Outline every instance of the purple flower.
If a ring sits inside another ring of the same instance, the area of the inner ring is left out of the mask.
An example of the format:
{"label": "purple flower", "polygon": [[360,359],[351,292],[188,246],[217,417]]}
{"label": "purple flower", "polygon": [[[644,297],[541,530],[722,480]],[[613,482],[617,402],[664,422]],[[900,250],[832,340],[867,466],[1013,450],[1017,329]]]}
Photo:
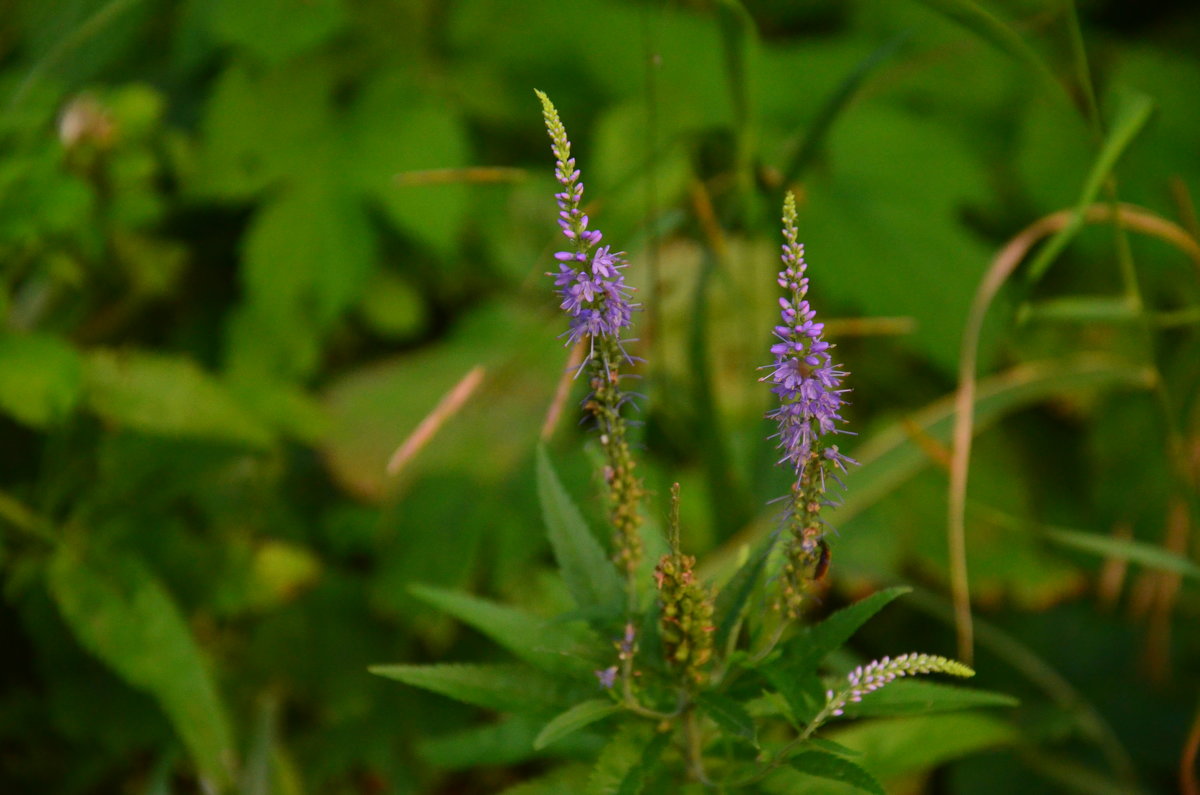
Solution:
{"label": "purple flower", "polygon": [[582,211],[583,185],[571,151],[571,145],[556,109],[545,94],[537,91],[543,106],[543,114],[556,159],[555,175],[562,189],[555,196],[559,210],[558,224],[564,237],[571,243],[569,249],[554,254],[559,266],[559,273],[551,273],[562,300],[560,306],[569,315],[568,345],[585,338],[610,337],[619,342],[621,330],[631,325],[632,310],[636,307],[629,301],[633,288],[626,285],[621,270],[627,266],[623,252],[613,252],[609,246],[596,248],[603,236],[600,231],[588,228],[590,219]]}
{"label": "purple flower", "polygon": [[597,670],[593,672],[597,678],[600,686],[607,689],[611,689],[615,683],[618,671],[617,665],[608,667],[609,668]]}
{"label": "purple flower", "polygon": [[815,313],[807,299],[808,283],[803,245],[797,242],[795,198],[789,193],[786,198],[783,217],[785,242],[782,248],[783,269],[778,276],[778,283],[788,294],[780,299],[781,323],[773,328],[778,341],[770,349],[775,356],[770,375],[763,379],[772,383],[772,392],[779,397],[780,405],[766,416],[777,421],[779,446],[783,453],[781,461],[789,461],[799,474],[816,452],[842,470],[852,460],[842,455],[835,445],[821,445],[822,437],[841,432],[843,397],[842,378],[848,374],[833,363],[830,354],[833,346],[821,337],[825,325],[815,321]]}

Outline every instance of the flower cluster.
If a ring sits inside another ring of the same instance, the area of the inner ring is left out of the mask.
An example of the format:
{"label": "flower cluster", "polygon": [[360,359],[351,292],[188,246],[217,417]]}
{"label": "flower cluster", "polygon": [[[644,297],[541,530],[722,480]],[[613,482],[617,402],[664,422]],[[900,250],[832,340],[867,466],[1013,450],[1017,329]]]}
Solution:
{"label": "flower cluster", "polygon": [[568,344],[588,339],[588,355],[578,370],[589,369],[590,396],[584,401],[584,409],[596,419],[605,462],[605,480],[609,489],[610,517],[613,526],[615,558],[631,578],[642,555],[639,506],[644,493],[627,438],[627,424],[620,413],[630,397],[620,387],[620,365],[631,360],[622,347],[621,330],[630,326],[634,306],[628,298],[633,289],[626,285],[621,271],[626,267],[623,252],[613,252],[610,246],[599,246],[603,234],[589,227],[589,219],[581,210],[583,187],[565,128],[551,100],[538,90],[546,126],[551,140],[560,190],[555,196],[559,210],[558,225],[570,244],[568,249],[555,254],[559,270],[554,276],[564,310],[569,316]]}
{"label": "flower cluster", "polygon": [[847,676],[848,686],[836,694],[831,690],[826,692],[827,704],[825,710],[830,716],[841,716],[848,702],[860,702],[864,695],[879,689],[900,677],[911,675],[933,673],[944,673],[965,678],[974,676],[974,671],[960,662],[936,655],[911,653],[892,658],[886,657],[857,668]]}
{"label": "flower cluster", "polygon": [[[806,298],[809,282],[803,244],[797,242],[795,197],[789,192],[785,201],[783,221],[785,242],[782,247],[784,268],[778,275],[778,284],[790,294],[779,299],[781,307],[781,323],[773,329],[779,341],[770,348],[776,358],[769,378],[774,384],[772,391],[780,398],[780,407],[767,415],[778,422],[782,461],[790,461],[798,473],[806,467],[823,436],[840,432],[838,424],[844,422],[840,413],[843,403],[841,383],[847,373],[832,363],[830,352],[833,346],[821,337],[825,324],[815,321],[815,313]],[[843,470],[850,460],[843,456],[835,445],[827,445],[819,453]]]}
{"label": "flower cluster", "polygon": [[779,604],[791,619],[799,616],[807,588],[823,576],[829,562],[829,547],[824,539],[824,524],[819,514],[826,505],[826,470],[841,470],[854,461],[840,453],[836,445],[829,444],[826,437],[841,432],[843,397],[842,379],[848,374],[831,361],[832,344],[823,339],[824,324],[819,322],[807,299],[808,285],[803,245],[797,240],[795,199],[789,192],[784,204],[782,260],[785,268],[778,274],[778,283],[788,294],[780,300],[782,321],[773,330],[778,340],[770,350],[776,357],[766,378],[781,404],[766,416],[778,422],[777,438],[783,455],[779,462],[788,462],[797,473],[786,516],[790,537],[784,557]]}
{"label": "flower cluster", "polygon": [[581,209],[584,186],[571,151],[571,144],[555,107],[543,92],[537,91],[556,161],[556,177],[562,189],[555,196],[559,210],[558,222],[563,235],[569,242],[569,250],[556,252],[559,272],[547,274],[553,276],[561,298],[561,306],[571,318],[567,341],[572,344],[586,337],[593,341],[600,337],[619,339],[621,329],[630,326],[634,306],[630,301],[631,287],[626,285],[621,270],[626,267],[624,252],[613,252],[610,246],[598,246],[603,236],[599,230],[589,229],[589,218]]}

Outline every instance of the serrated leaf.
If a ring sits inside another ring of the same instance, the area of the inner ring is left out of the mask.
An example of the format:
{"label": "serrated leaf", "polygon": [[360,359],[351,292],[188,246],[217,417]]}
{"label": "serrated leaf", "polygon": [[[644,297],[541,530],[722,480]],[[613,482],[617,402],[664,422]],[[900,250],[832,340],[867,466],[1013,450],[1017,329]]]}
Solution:
{"label": "serrated leaf", "polygon": [[551,623],[524,611],[464,593],[414,583],[409,590],[416,597],[452,615],[473,627],[525,661],[548,671],[586,672],[595,668],[595,664],[579,655],[587,650],[585,644],[595,636],[575,631],[579,624]]}
{"label": "serrated leaf", "polygon": [[188,359],[144,352],[99,350],[90,354],[85,362],[86,401],[93,412],[112,424],[154,435],[194,438],[242,444],[263,449],[274,441],[271,432],[244,410],[221,384]]}
{"label": "serrated leaf", "polygon": [[703,712],[725,731],[730,734],[748,741],[752,743],[756,743],[756,730],[753,719],[742,705],[729,697],[713,693],[702,693],[696,699],[697,704]]}
{"label": "serrated leaf", "polygon": [[24,335],[4,334],[0,336],[0,408],[21,422],[34,427],[43,427],[65,417],[75,406],[79,399],[82,382],[82,364],[79,356],[69,344],[55,337],[37,334]]}
{"label": "serrated leaf", "polygon": [[878,795],[887,795],[880,783],[867,771],[843,757],[820,751],[804,751],[788,760],[789,765],[797,771],[809,775],[841,782],[862,791]]}
{"label": "serrated leaf", "polygon": [[471,214],[469,185],[459,181],[432,180],[426,183],[416,180],[410,185],[397,180],[397,176],[431,170],[452,169],[467,165],[471,159],[467,128],[450,104],[431,100],[411,86],[411,75],[392,71],[373,81],[362,92],[352,111],[350,133],[354,155],[348,166],[350,177],[378,203],[387,219],[403,232],[416,238],[453,262],[452,255]]}
{"label": "serrated leaf", "polygon": [[895,599],[912,590],[908,587],[896,586],[876,593],[834,613],[816,626],[808,628],[788,643],[783,658],[788,660],[788,669],[800,672],[813,671],[825,656],[845,643],[863,624]]}
{"label": "serrated leaf", "polygon": [[845,711],[846,715],[856,717],[873,717],[910,715],[988,707],[1013,707],[1019,704],[1018,700],[1005,694],[977,689],[958,687],[923,681],[897,681],[864,698],[861,702],[847,704]]}
{"label": "serrated leaf", "polygon": [[559,480],[544,446],[539,446],[537,454],[537,477],[539,498],[553,551],[566,584],[579,607],[584,610],[599,608],[615,616],[620,609],[622,598],[622,586],[615,567],[587,526],[581,514]]}
{"label": "serrated leaf", "polygon": [[463,664],[451,663],[430,665],[377,665],[368,667],[371,673],[434,692],[462,702],[499,711],[525,713],[554,709],[561,704],[560,686],[555,682],[531,667],[520,664]]}
{"label": "serrated leaf", "polygon": [[750,595],[757,584],[778,536],[772,533],[740,568],[718,594],[716,602],[716,614],[719,618],[714,639],[714,647],[720,649],[725,647],[730,634],[740,618],[743,610]]}
{"label": "serrated leaf", "polygon": [[150,694],[158,702],[191,755],[202,777],[221,787],[229,782],[234,743],[225,711],[199,649],[168,590],[137,559],[128,555],[101,559],[68,542],[59,547],[50,561],[48,587],[65,621],[81,644],[132,686]]}
{"label": "serrated leaf", "polygon": [[621,782],[632,768],[636,765],[646,744],[651,738],[651,728],[643,722],[625,723],[616,731],[600,753],[590,774],[587,791],[588,795],[613,795],[619,790]]}
{"label": "serrated leaf", "polygon": [[605,718],[622,709],[610,700],[594,699],[579,703],[554,718],[540,731],[533,744],[534,750],[539,750],[576,731]]}

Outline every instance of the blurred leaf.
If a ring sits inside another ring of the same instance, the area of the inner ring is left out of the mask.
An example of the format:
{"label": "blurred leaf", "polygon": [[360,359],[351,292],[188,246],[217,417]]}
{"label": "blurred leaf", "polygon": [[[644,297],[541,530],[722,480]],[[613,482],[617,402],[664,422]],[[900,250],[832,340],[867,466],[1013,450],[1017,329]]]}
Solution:
{"label": "blurred leaf", "polygon": [[1128,146],[1136,138],[1150,118],[1154,105],[1150,97],[1144,94],[1137,93],[1123,96],[1110,130],[1089,172],[1075,205],[1075,211],[1070,222],[1041,247],[1028,266],[1027,277],[1029,282],[1037,282],[1082,226],[1084,209],[1095,201],[1101,187],[1108,178]]}
{"label": "blurred leaf", "polygon": [[151,694],[157,700],[191,754],[201,775],[221,787],[229,781],[234,751],[231,730],[217,692],[183,616],[162,584],[135,558],[126,553],[102,558],[88,553],[72,543],[60,545],[49,567],[49,588],[64,618],[82,645],[133,686]]}
{"label": "blurred leaf", "polygon": [[1022,738],[1020,732],[1007,722],[988,714],[964,713],[864,721],[831,733],[833,739],[863,753],[865,766],[879,779],[885,780],[931,769],[942,763],[988,748],[1019,743]]}
{"label": "blurred leaf", "polygon": [[298,53],[311,48],[330,38],[343,24],[346,15],[341,0],[255,0],[249,3],[238,0],[216,0],[208,13],[213,30],[224,43],[239,45],[270,63],[281,62]]}
{"label": "blurred leaf", "polygon": [[496,722],[423,739],[418,746],[419,755],[430,764],[444,770],[461,770],[484,765],[509,765],[519,763],[535,756],[533,741],[545,720],[539,716],[513,715],[504,717]]}
{"label": "blurred leaf", "polygon": [[[832,299],[868,315],[913,317],[917,325],[910,342],[946,373],[953,373],[958,357],[958,340],[967,318],[970,302],[990,254],[983,242],[960,222],[964,208],[987,203],[985,165],[951,127],[929,117],[893,107],[876,104],[855,109],[852,123],[839,124],[828,136],[828,167],[812,175],[799,208],[798,224],[807,252],[815,299],[828,307]],[[923,186],[918,194],[911,192],[914,183]]]}
{"label": "blurred leaf", "polygon": [[424,330],[428,322],[429,308],[425,305],[422,295],[406,280],[397,274],[384,270],[376,270],[364,293],[360,308],[362,317],[375,333],[387,339],[407,339],[415,337]]}
{"label": "blurred leaf", "polygon": [[909,715],[987,707],[1016,707],[1019,703],[1017,699],[1001,693],[921,681],[896,681],[865,698],[860,702],[847,704],[845,714],[851,717],[875,717]]}
{"label": "blurred leaf", "polygon": [[259,73],[235,62],[216,79],[202,122],[202,144],[199,161],[188,175],[188,187],[203,196],[227,199],[245,199],[280,181],[326,187],[340,174],[339,161],[345,152],[329,105],[334,76],[326,63],[310,59]]}
{"label": "blurred leaf", "polygon": [[268,316],[286,328],[309,324],[325,330],[359,297],[372,267],[374,257],[372,232],[365,218],[352,199],[338,194],[311,190],[292,190],[270,202],[256,217],[246,237],[242,277],[250,299],[263,308]]}
{"label": "blurred leaf", "polygon": [[569,792],[581,792],[587,780],[588,768],[584,765],[576,765],[568,764],[558,766],[545,774],[525,781],[503,790],[501,795],[558,795]]}
{"label": "blurred leaf", "polygon": [[756,743],[756,729],[753,720],[742,705],[734,699],[711,692],[698,694],[695,701],[701,710],[721,728],[730,734],[752,743]]}
{"label": "blurred leaf", "polygon": [[892,56],[909,39],[909,34],[905,33],[892,39],[879,47],[858,63],[841,81],[832,93],[828,95],[815,117],[809,124],[805,134],[784,168],[782,182],[786,189],[803,176],[807,168],[816,156],[835,120],[839,117],[859,91],[868,76],[882,63]]}
{"label": "blurred leaf", "polygon": [[293,600],[304,590],[312,586],[320,576],[322,568],[321,561],[310,551],[297,545],[277,540],[267,539],[254,552],[250,600],[262,607],[273,607]]}
{"label": "blurred leaf", "polygon": [[591,532],[573,501],[560,482],[544,446],[539,446],[537,454],[537,477],[539,497],[548,534],[562,575],[578,606],[585,611],[603,610],[606,615],[615,615],[621,609],[623,589],[614,564]]}
{"label": "blurred leaf", "polygon": [[536,750],[540,750],[581,729],[621,710],[620,706],[607,699],[594,699],[579,703],[558,715],[545,725],[534,740],[533,745]]}
{"label": "blurred leaf", "polygon": [[885,791],[872,775],[854,763],[842,757],[819,751],[804,751],[788,759],[788,764],[797,771],[812,776],[846,783],[857,790],[872,793],[876,795],[886,795]]}
{"label": "blurred leaf", "polygon": [[45,335],[0,334],[0,408],[22,422],[35,427],[44,427],[64,418],[69,414],[79,400],[83,376],[83,367],[79,356],[71,346],[58,338]]}
{"label": "blurred leaf", "polygon": [[1160,546],[1131,539],[1118,538],[1091,533],[1057,528],[1048,528],[1043,532],[1047,539],[1063,547],[1082,551],[1108,559],[1126,560],[1137,563],[1147,568],[1177,573],[1200,581],[1200,567],[1187,558]]}
{"label": "blurred leaf", "polygon": [[558,684],[529,666],[516,664],[492,665],[451,663],[432,665],[374,665],[369,668],[371,673],[434,692],[465,703],[505,712],[528,713],[552,709],[560,705],[562,698]]}
{"label": "blurred leaf", "polygon": [[86,400],[90,408],[104,420],[118,426],[156,435],[208,439],[264,448],[271,445],[274,437],[267,429],[243,410],[220,384],[189,360],[146,352],[96,350],[85,361]]}
{"label": "blurred leaf", "polygon": [[971,31],[984,40],[1022,62],[1049,86],[1062,86],[1040,56],[1024,41],[1019,34],[978,3],[968,0],[920,0],[921,3],[946,16]]}
{"label": "blurred leaf", "polygon": [[547,624],[544,619],[520,610],[466,594],[418,584],[409,587],[414,596],[470,625],[525,661],[544,670],[567,672],[587,672],[597,667],[579,656],[579,643],[594,640],[594,636],[574,631],[572,626],[561,623]]}
{"label": "blurred leaf", "polygon": [[351,112],[349,176],[379,204],[388,218],[400,229],[448,258],[457,246],[470,215],[470,186],[461,183],[402,185],[395,178],[404,172],[461,167],[470,163],[469,143],[462,121],[445,102],[434,101],[413,90],[405,74],[394,72],[384,74],[366,87]]}
{"label": "blurred leaf", "polygon": [[642,792],[648,775],[672,737],[673,732],[659,732],[642,722],[624,724],[612,737],[600,754],[588,780],[587,795],[635,795]]}
{"label": "blurred leaf", "polygon": [[[330,384],[324,398],[333,424],[322,451],[340,484],[354,493],[375,500],[414,481],[417,476],[452,475],[489,483],[504,481],[530,454],[566,358],[545,320],[518,305],[488,304],[468,314],[457,322],[449,339],[406,354],[361,366]],[[389,477],[384,467],[395,450],[469,370],[483,364],[488,375],[459,412],[445,422],[434,439],[399,477]]]}

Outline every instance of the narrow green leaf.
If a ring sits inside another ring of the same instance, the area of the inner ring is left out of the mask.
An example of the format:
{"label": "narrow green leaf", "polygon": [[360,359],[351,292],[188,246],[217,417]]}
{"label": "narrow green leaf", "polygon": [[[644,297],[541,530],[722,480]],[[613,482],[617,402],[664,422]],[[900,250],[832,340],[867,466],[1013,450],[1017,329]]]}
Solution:
{"label": "narrow green leaf", "polygon": [[504,789],[500,795],[562,795],[562,793],[575,793],[583,791],[588,779],[588,767],[581,764],[567,764],[558,766],[541,776],[521,782],[511,787]]}
{"label": "narrow green leaf", "polygon": [[126,553],[120,557],[102,558],[66,542],[57,548],[49,568],[48,587],[65,621],[84,648],[97,657],[132,686],[146,692],[156,699],[191,755],[202,778],[221,788],[230,782],[229,764],[234,755],[232,732],[214,684],[184,618],[167,590],[137,559]]}
{"label": "narrow green leaf", "polygon": [[537,454],[537,477],[539,498],[553,551],[569,591],[581,609],[600,608],[614,616],[619,612],[622,602],[622,585],[615,567],[588,528],[581,514],[562,485],[544,447],[539,446]]}
{"label": "narrow green leaf", "polygon": [[821,751],[804,751],[788,760],[789,765],[797,771],[809,775],[836,781],[849,785],[859,790],[877,795],[887,795],[879,782],[867,771],[843,757]]}
{"label": "narrow green leaf", "polygon": [[393,679],[470,704],[499,711],[525,713],[549,710],[559,706],[562,698],[559,685],[536,670],[523,664],[451,664],[409,665],[403,664],[370,666],[368,670],[374,674]]}
{"label": "narrow green leaf", "polygon": [[898,597],[912,590],[908,587],[896,586],[876,593],[834,613],[819,624],[807,629],[788,643],[784,658],[790,660],[788,667],[793,671],[806,672],[813,671],[824,657],[841,646],[868,620]]}
{"label": "narrow green leaf", "polygon": [[554,718],[545,725],[533,742],[534,749],[539,750],[576,731],[619,711],[621,707],[608,700],[595,699],[579,703]]}
{"label": "narrow green leaf", "polygon": [[1200,567],[1185,557],[1156,545],[1131,539],[1123,539],[1067,529],[1055,528],[1044,531],[1047,539],[1059,545],[1104,557],[1131,561],[1149,568],[1176,573],[1200,581]]}
{"label": "narrow green leaf", "polygon": [[1041,321],[1092,322],[1128,322],[1136,320],[1139,316],[1137,307],[1126,298],[1109,296],[1066,296],[1024,305],[1020,310],[1018,321],[1024,323],[1032,320]]}
{"label": "narrow green leaf", "polygon": [[414,583],[409,590],[414,596],[450,614],[478,630],[526,662],[551,672],[585,672],[595,669],[596,664],[586,656],[590,650],[586,644],[595,638],[586,631],[580,632],[578,623],[548,622],[527,612],[467,594]]}
{"label": "narrow green leaf", "polygon": [[1036,283],[1044,274],[1054,260],[1074,237],[1082,227],[1086,208],[1093,203],[1103,184],[1128,146],[1141,131],[1151,116],[1154,105],[1152,100],[1144,94],[1131,93],[1124,97],[1110,130],[1085,182],[1071,220],[1043,246],[1028,267],[1027,278],[1029,283]]}
{"label": "narrow green leaf", "polygon": [[701,710],[726,732],[732,735],[746,740],[752,743],[756,743],[756,729],[752,718],[740,703],[728,697],[714,693],[703,693],[698,696],[696,701]]}
{"label": "narrow green leaf", "polygon": [[836,755],[854,757],[859,757],[863,756],[862,752],[828,739],[820,737],[810,737],[805,744]]}
{"label": "narrow green leaf", "polygon": [[856,717],[872,717],[910,715],[989,707],[1013,707],[1018,705],[1018,700],[1008,695],[989,691],[945,685],[934,682],[914,681],[896,681],[858,702],[848,704],[845,709],[846,715]]}

